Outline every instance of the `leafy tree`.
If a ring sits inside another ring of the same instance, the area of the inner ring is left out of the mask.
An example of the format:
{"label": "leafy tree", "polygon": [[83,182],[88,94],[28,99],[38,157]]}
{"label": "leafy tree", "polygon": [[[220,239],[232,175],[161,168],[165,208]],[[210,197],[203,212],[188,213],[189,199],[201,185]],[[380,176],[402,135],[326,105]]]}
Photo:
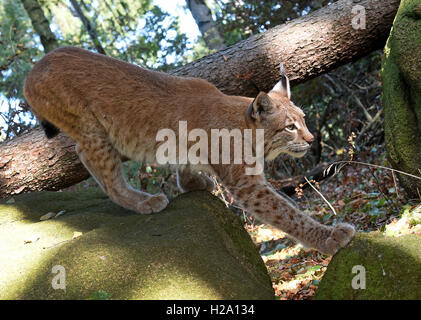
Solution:
{"label": "leafy tree", "polygon": [[285,1],[269,0],[237,0],[231,1],[215,0],[214,12],[216,17],[216,20],[225,38],[225,42],[230,45],[251,35],[263,32],[275,26],[294,19],[320,8],[329,3],[335,2],[337,0],[289,0]]}
{"label": "leafy tree", "polygon": [[0,126],[0,141],[21,134],[35,124],[33,116],[23,102],[23,79],[35,62],[41,58],[43,54],[58,46],[67,45],[74,45],[99,52],[147,67],[165,70],[185,63],[193,59],[195,53],[188,53],[188,41],[186,36],[180,32],[178,18],[171,16],[153,4],[151,0],[105,0],[101,1],[89,0],[28,0],[15,1],[11,0],[0,0]]}
{"label": "leafy tree", "polygon": [[23,132],[30,127],[32,116],[25,106],[19,105],[23,98],[22,85],[23,75],[27,73],[31,68],[33,64],[33,60],[38,59],[42,54],[39,43],[32,29],[31,23],[22,7],[20,2],[9,0],[0,0],[0,74],[1,78],[0,83],[0,141]]}

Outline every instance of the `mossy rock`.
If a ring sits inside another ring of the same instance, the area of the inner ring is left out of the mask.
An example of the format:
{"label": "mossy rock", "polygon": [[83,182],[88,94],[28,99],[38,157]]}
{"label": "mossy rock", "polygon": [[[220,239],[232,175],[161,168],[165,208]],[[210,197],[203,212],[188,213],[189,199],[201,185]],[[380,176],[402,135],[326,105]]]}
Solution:
{"label": "mossy rock", "polygon": [[[266,268],[249,236],[242,226],[241,220],[228,210],[220,200],[206,192],[194,192],[178,196],[163,212],[151,215],[140,215],[126,210],[114,204],[99,190],[76,192],[38,192],[14,197],[12,201],[0,201],[0,299],[274,299],[274,293]],[[52,280],[57,274],[51,273],[54,266],[64,266],[66,290],[52,288]],[[65,214],[53,219],[40,221],[40,217],[49,212],[58,212],[66,209]]]}
{"label": "mossy rock", "polygon": [[[385,48],[382,71],[383,93],[383,101],[385,113],[385,143],[389,160],[393,167],[416,176],[420,176],[421,162],[421,35],[421,0],[402,0]],[[421,180],[399,174],[399,181],[411,197],[417,198],[421,187]]]}
{"label": "mossy rock", "polygon": [[[358,233],[353,241],[333,257],[315,295],[314,299],[319,300],[331,299],[338,300],[370,300],[421,299],[421,237],[411,234],[398,237],[389,237],[379,232]],[[362,266],[365,271],[365,290],[362,282],[363,272]]]}

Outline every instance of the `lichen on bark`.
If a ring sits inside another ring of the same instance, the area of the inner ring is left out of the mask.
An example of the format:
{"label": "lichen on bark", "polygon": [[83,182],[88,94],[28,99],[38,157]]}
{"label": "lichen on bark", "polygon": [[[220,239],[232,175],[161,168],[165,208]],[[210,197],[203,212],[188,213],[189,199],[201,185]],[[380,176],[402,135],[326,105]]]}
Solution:
{"label": "lichen on bark", "polygon": [[[385,112],[385,136],[388,158],[394,168],[421,177],[421,46],[421,0],[402,0],[391,33],[386,45],[383,63],[382,76],[384,92],[383,97]],[[411,197],[418,197],[421,192],[421,181],[401,174],[398,180]]]}

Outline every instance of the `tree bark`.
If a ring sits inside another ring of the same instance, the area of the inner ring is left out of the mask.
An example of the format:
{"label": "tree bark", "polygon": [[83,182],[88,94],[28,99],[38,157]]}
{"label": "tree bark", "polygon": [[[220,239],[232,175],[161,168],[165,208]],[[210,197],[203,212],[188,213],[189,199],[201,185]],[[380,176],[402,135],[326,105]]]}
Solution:
{"label": "tree bark", "polygon": [[[263,91],[270,90],[280,77],[279,64],[283,62],[292,85],[304,82],[346,63],[354,61],[375,50],[383,48],[401,0],[339,0],[312,13],[271,29],[261,34],[255,35],[228,48],[176,69],[170,72],[177,75],[197,77],[205,79],[217,86],[220,90],[228,94],[255,96],[257,92],[256,86]],[[353,20],[358,22],[359,11],[362,7],[365,11],[366,29],[354,29]]]}
{"label": "tree bark", "polygon": [[47,139],[40,128],[37,128],[26,134],[1,144],[0,147],[0,197],[5,197],[20,193],[41,190],[58,190],[84,180],[89,177],[89,174],[81,163],[75,151],[75,142],[70,138],[61,133],[55,139]]}
{"label": "tree bark", "polygon": [[416,199],[421,197],[421,40],[420,36],[421,30],[421,0],[403,0],[401,4],[385,49],[382,72],[383,88],[383,100],[385,117],[384,121],[385,135],[385,142],[388,158],[394,168],[419,177],[420,179],[412,178],[398,173],[400,183],[407,192],[409,197]]}
{"label": "tree bark", "polygon": [[[308,15],[250,38],[222,51],[176,69],[171,73],[182,76],[201,77],[213,83],[225,93],[252,96],[257,93],[253,82],[262,90],[269,90],[279,79],[279,63],[283,61],[290,77],[295,84],[312,78],[333,68],[361,57],[373,50],[383,47],[399,4],[399,0],[363,0],[357,3],[365,8],[367,28],[362,30],[354,30],[351,24],[353,16],[349,0],[340,0],[334,4],[323,8]],[[74,142],[61,135],[48,141],[39,129],[0,146],[0,197],[6,197],[26,191],[41,190],[55,190],[67,187],[88,177],[88,173],[79,162],[73,150]]]}
{"label": "tree bark", "polygon": [[218,51],[227,48],[222,37],[219,32],[218,28],[215,22],[212,17],[211,11],[204,0],[186,0],[187,5],[191,13],[197,24],[205,42],[207,46],[210,50],[214,50]]}
{"label": "tree bark", "polygon": [[37,0],[21,0],[22,3],[27,13],[31,20],[33,26],[36,32],[40,37],[41,43],[44,48],[44,52],[47,53],[58,47],[58,44],[54,34],[53,33],[50,28],[48,20],[45,16],[43,11]]}
{"label": "tree bark", "polygon": [[95,29],[92,25],[90,21],[87,19],[82,10],[82,9],[77,1],[78,0],[70,0],[71,3],[77,15],[80,19],[82,23],[87,31],[98,53],[100,53],[106,55],[105,49],[102,47],[101,42],[100,42]]}

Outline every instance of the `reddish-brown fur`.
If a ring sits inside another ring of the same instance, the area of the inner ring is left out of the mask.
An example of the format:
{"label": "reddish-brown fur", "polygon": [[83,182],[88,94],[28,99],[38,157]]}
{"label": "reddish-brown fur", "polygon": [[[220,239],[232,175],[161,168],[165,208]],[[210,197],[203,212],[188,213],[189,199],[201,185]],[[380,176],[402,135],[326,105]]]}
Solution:
{"label": "reddish-brown fur", "polygon": [[[289,100],[289,83],[286,77],[269,93],[260,93],[256,99],[225,95],[210,83],[200,79],[178,77],[147,70],[125,62],[77,48],[65,47],[49,53],[35,65],[25,80],[24,93],[27,100],[40,120],[48,121],[62,130],[77,141],[77,151],[81,160],[111,199],[129,209],[142,213],[159,212],[169,203],[164,195],[151,195],[131,188],[126,182],[121,169],[121,157],[152,163],[156,162],[156,151],[160,144],[155,138],[159,129],[170,129],[178,133],[179,121],[187,121],[188,130],[202,128],[210,135],[210,129],[264,129],[265,142],[264,155],[269,160],[283,152],[299,157],[305,153],[313,139],[304,122],[304,113]],[[302,213],[293,205],[274,191],[266,181],[263,174],[254,176],[245,174],[245,164],[221,164],[199,165],[184,165],[179,168],[180,187],[185,191],[199,189],[212,189],[212,184],[208,178],[196,172],[203,171],[217,175],[234,196],[239,204],[263,220],[283,230],[310,247],[332,254],[349,242],[354,233],[353,227],[346,224],[339,224],[334,227],[324,226]]]}

